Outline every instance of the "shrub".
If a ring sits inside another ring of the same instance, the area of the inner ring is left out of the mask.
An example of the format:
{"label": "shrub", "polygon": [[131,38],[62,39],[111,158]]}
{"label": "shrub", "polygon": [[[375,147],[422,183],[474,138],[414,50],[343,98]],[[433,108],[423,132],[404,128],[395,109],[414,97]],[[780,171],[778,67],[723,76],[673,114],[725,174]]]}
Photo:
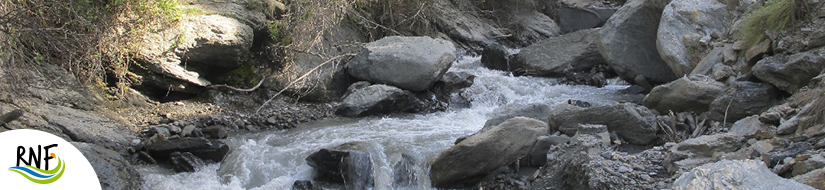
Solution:
{"label": "shrub", "polygon": [[754,9],[752,12],[748,13],[740,26],[739,32],[745,43],[747,49],[767,39],[766,31],[780,31],[785,30],[791,27],[796,23],[804,19],[808,16],[809,9],[805,1],[806,0],[769,0],[767,3]]}

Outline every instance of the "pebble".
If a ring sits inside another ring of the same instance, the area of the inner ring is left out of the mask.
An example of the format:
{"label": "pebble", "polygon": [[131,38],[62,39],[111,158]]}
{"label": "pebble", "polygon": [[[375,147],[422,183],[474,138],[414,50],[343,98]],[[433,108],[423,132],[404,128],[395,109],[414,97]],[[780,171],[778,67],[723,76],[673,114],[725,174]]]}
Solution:
{"label": "pebble", "polygon": [[641,179],[645,181],[649,181],[651,178],[650,176],[646,174],[642,174],[640,177]]}
{"label": "pebble", "polygon": [[634,170],[630,168],[625,166],[620,166],[618,170],[618,172],[622,173],[626,173],[631,172]]}

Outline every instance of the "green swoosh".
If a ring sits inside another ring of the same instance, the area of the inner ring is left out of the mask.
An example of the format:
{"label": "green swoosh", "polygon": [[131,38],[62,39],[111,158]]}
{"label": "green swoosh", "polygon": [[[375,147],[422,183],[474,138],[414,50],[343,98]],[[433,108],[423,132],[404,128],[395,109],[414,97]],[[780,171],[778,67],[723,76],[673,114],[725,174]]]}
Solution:
{"label": "green swoosh", "polygon": [[[41,180],[39,179],[35,179],[27,175],[20,171],[16,170],[9,170],[16,172],[20,174],[29,180],[36,183],[41,184],[49,184],[54,182],[61,178],[65,170],[65,165],[64,165],[60,164],[62,163],[62,160],[58,158],[59,162],[58,166],[59,166],[62,165],[61,169],[60,167],[60,173],[59,173],[51,178]],[[58,169],[56,166],[55,169],[51,169],[54,170]]]}
{"label": "green swoosh", "polygon": [[25,167],[32,169],[36,171],[38,171],[42,173],[49,174],[53,174],[57,173],[60,169],[62,164],[62,159],[59,159],[58,157],[58,161],[59,161],[57,166],[50,170],[44,170],[34,167],[30,165],[26,165]]}

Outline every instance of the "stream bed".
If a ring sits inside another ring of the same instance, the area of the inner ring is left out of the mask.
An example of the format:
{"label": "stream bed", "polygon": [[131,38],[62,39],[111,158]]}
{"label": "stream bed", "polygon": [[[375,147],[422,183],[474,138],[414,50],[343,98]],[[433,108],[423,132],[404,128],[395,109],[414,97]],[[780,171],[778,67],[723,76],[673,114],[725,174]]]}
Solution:
{"label": "stream bed", "polygon": [[[613,78],[608,86],[597,88],[592,86],[559,84],[559,79],[532,77],[513,77],[506,72],[487,69],[481,66],[479,57],[462,57],[453,64],[449,72],[467,72],[477,76],[472,87],[464,89],[463,95],[472,102],[469,108],[450,108],[446,111],[427,114],[403,114],[355,119],[339,118],[302,124],[298,128],[287,130],[273,130],[254,132],[235,132],[225,141],[232,149],[223,162],[210,164],[194,173],[176,173],[171,169],[155,165],[141,165],[137,167],[144,179],[144,189],[290,189],[296,180],[312,180],[312,169],[303,159],[322,148],[331,148],[344,143],[359,142],[367,144],[374,170],[375,189],[432,189],[428,177],[429,163],[441,152],[451,147],[457,138],[471,134],[482,128],[485,122],[507,107],[534,103],[561,104],[571,99],[586,101],[594,105],[603,105],[618,102],[640,102],[644,95],[629,95],[618,92],[628,86]],[[393,184],[393,165],[402,159],[402,153],[419,159],[413,172],[417,177],[412,185],[403,187]]]}

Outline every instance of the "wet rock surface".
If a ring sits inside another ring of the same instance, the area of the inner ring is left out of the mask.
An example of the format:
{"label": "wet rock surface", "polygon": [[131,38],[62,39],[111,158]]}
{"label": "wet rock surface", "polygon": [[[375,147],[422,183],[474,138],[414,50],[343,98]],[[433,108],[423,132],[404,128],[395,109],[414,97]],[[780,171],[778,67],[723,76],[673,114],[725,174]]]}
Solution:
{"label": "wet rock surface", "polygon": [[361,117],[371,115],[380,115],[401,112],[412,109],[416,106],[418,100],[411,92],[391,86],[383,85],[378,85],[373,85],[359,89],[345,98],[340,106],[336,109],[336,114],[349,117]]}
{"label": "wet rock surface", "polygon": [[181,139],[176,139],[156,142],[147,145],[147,150],[152,157],[159,160],[167,160],[173,152],[189,152],[198,157],[216,162],[221,162],[229,150],[229,146],[222,142],[217,140],[196,138],[185,138]]}
{"label": "wet rock surface", "polygon": [[373,186],[372,162],[369,153],[363,151],[365,145],[357,143],[347,143],[331,149],[322,149],[312,154],[305,159],[308,165],[314,168],[314,179],[317,180],[340,184],[345,184],[347,188],[360,189],[365,189]]}
{"label": "wet rock surface", "polygon": [[443,188],[469,186],[476,183],[492,171],[500,167],[516,161],[521,157],[529,153],[531,147],[536,141],[540,134],[544,132],[546,127],[545,123],[537,120],[523,117],[515,117],[486,132],[476,135],[470,137],[460,143],[441,153],[433,162],[430,171],[430,178],[434,186]]}
{"label": "wet rock surface", "polygon": [[123,157],[118,153],[114,151],[98,145],[87,143],[77,142],[73,142],[72,146],[76,147],[86,158],[95,170],[102,189],[140,189],[142,183],[141,174],[134,169],[128,160]]}

